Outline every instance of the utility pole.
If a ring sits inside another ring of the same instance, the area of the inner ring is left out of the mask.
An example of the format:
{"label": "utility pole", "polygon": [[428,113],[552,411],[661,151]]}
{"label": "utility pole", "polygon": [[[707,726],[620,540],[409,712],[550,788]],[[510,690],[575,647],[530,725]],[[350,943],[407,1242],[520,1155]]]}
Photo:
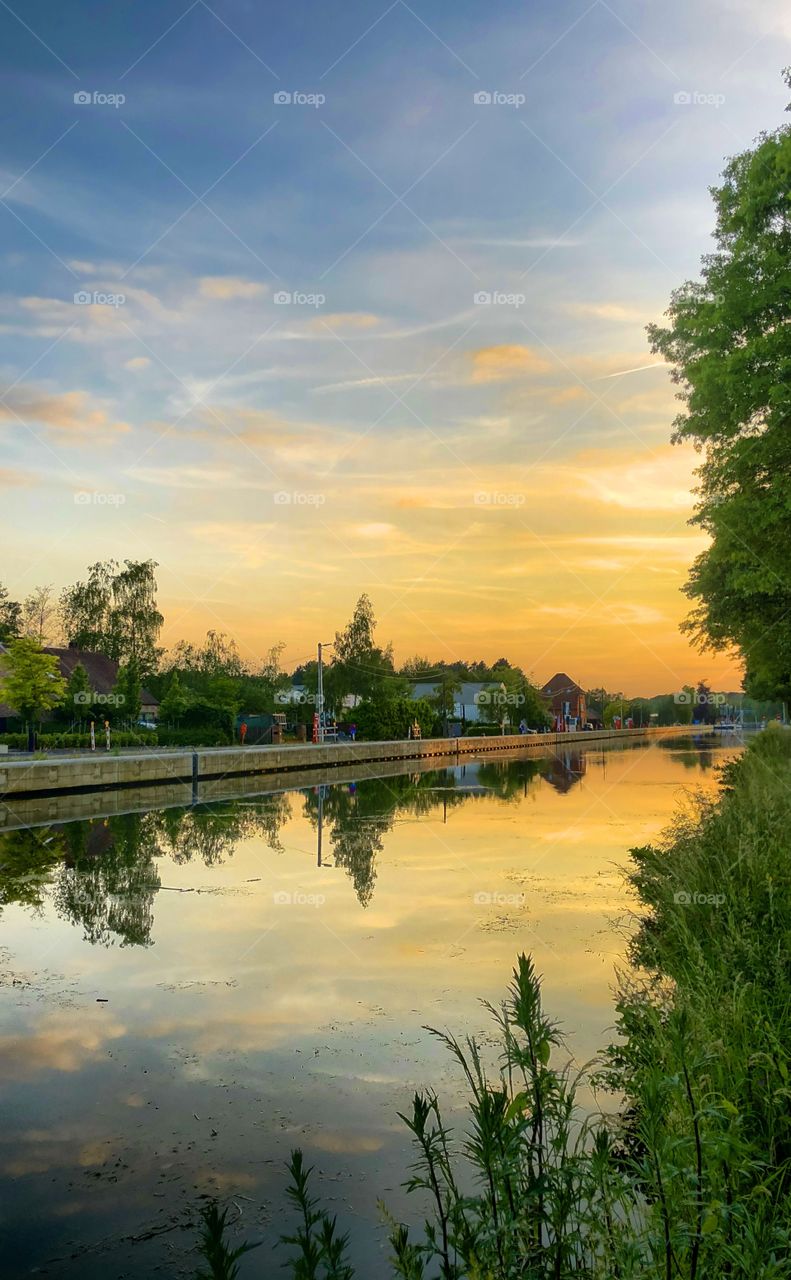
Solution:
{"label": "utility pole", "polygon": [[319,642],[317,653],[317,709],[319,718],[318,727],[318,742],[323,743],[325,739],[324,708],[323,675],[323,660],[322,656],[324,648],[331,648],[333,644]]}

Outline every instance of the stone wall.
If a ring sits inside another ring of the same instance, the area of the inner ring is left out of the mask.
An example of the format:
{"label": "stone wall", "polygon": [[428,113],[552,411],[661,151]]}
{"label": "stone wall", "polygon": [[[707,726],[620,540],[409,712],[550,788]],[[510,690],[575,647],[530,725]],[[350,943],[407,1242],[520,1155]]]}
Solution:
{"label": "stone wall", "polygon": [[625,741],[634,738],[684,733],[683,727],[656,729],[609,730],[550,734],[355,743],[339,743],[172,751],[151,749],[135,753],[106,756],[100,752],[75,756],[55,756],[45,759],[0,759],[0,802],[13,803],[14,798],[56,795],[65,792],[87,792],[149,786],[260,775],[321,773],[363,765],[414,760],[444,759],[450,763],[461,758],[553,750],[570,745]]}

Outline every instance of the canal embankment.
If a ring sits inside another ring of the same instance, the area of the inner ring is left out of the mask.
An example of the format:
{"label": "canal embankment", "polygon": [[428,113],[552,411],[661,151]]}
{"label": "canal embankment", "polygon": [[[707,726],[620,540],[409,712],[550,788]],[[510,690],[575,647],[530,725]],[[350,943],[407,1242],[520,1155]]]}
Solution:
{"label": "canal embankment", "polygon": [[0,830],[162,807],[176,807],[314,786],[322,782],[341,783],[402,773],[407,766],[420,770],[480,758],[551,755],[580,747],[626,745],[631,742],[678,735],[686,730],[677,727],[537,735],[285,746],[180,750],[152,750],[116,755],[109,753],[0,760]]}

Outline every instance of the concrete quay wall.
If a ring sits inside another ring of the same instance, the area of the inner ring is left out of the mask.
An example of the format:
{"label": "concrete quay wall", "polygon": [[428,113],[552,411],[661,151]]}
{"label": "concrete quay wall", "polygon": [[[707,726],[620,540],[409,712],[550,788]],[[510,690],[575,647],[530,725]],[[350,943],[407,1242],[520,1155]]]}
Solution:
{"label": "concrete quay wall", "polygon": [[97,753],[69,756],[54,756],[44,759],[0,759],[0,801],[78,793],[190,783],[195,789],[203,781],[276,774],[314,775],[385,762],[425,761],[435,758],[451,762],[465,758],[552,751],[574,745],[621,743],[634,739],[683,734],[684,728],[672,727],[505,736],[375,742],[338,743],[167,751],[154,749],[116,756]]}

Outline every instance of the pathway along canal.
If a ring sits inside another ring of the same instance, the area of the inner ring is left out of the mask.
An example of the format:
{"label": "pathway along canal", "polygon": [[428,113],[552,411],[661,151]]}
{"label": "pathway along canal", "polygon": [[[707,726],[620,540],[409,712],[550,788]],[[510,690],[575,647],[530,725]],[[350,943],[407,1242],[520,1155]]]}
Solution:
{"label": "pathway along canal", "polygon": [[648,842],[664,828],[688,789],[716,787],[716,766],[740,750],[709,737],[560,751],[549,759],[494,759],[185,809],[171,808],[0,833],[0,1074],[3,1116],[0,1161],[5,1276],[21,1278],[37,1268],[52,1277],[110,1278],[191,1275],[192,1221],[201,1196],[231,1197],[246,1236],[266,1244],[241,1262],[241,1277],[277,1274],[278,1260],[266,1256],[284,1225],[284,1160],[297,1144],[319,1171],[325,1203],[352,1232],[362,1276],[385,1274],[376,1201],[381,1195],[396,1214],[414,1219],[421,1206],[400,1189],[410,1158],[406,1131],[397,1118],[415,1087],[433,1083],[447,1102],[447,1120],[462,1095],[447,1055],[422,1028],[424,1022],[461,1033],[487,1028],[479,997],[499,1001],[518,950],[531,951],[544,980],[546,1010],[562,1023],[578,1063],[605,1045],[613,1018],[613,971],[624,955],[630,901],[620,873],[630,846]]}

